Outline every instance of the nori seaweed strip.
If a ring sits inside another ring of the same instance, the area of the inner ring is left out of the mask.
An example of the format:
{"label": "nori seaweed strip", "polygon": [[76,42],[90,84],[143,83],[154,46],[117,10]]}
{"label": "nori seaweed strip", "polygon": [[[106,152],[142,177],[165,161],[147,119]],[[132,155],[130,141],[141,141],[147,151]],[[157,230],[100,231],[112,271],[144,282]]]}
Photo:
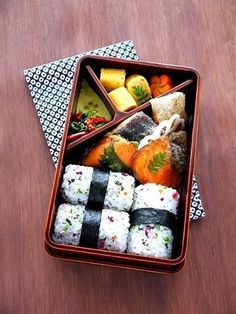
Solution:
{"label": "nori seaweed strip", "polygon": [[93,210],[86,208],[82,225],[81,232],[80,242],[79,245],[85,247],[96,248],[98,239],[100,224],[102,211]]}
{"label": "nori seaweed strip", "polygon": [[100,210],[102,210],[104,203],[105,196],[109,179],[109,172],[102,171],[94,168],[93,173],[92,180],[90,186],[89,194],[87,203],[86,208]]}
{"label": "nori seaweed strip", "polygon": [[166,210],[150,208],[141,208],[135,210],[131,212],[130,218],[130,222],[131,226],[143,224],[150,224],[161,225],[169,228],[172,230],[176,229],[175,228],[176,220],[176,216],[172,213]]}
{"label": "nori seaweed strip", "polygon": [[97,169],[94,169],[91,183],[89,193],[88,200],[87,204],[85,208],[85,213],[82,225],[81,231],[80,244],[78,245],[85,247],[96,248],[97,246],[101,218],[103,206],[109,178],[109,172],[104,172]]}

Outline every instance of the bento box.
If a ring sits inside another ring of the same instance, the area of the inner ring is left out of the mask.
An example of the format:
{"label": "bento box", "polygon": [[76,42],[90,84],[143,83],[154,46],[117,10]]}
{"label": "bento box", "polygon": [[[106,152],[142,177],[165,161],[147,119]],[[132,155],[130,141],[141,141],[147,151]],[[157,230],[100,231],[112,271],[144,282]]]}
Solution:
{"label": "bento box", "polygon": [[93,56],[85,56],[79,60],[76,70],[65,124],[60,153],[54,179],[48,209],[45,232],[45,248],[50,256],[63,260],[166,274],[179,271],[185,263],[189,232],[189,220],[194,163],[198,131],[200,76],[196,70],[189,67]]}

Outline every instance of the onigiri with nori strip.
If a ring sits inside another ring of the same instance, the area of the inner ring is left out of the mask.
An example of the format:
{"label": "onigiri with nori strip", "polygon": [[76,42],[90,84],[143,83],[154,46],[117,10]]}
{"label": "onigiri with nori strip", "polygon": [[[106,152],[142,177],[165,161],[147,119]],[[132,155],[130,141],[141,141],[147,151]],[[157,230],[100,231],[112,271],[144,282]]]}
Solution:
{"label": "onigiri with nori strip", "polygon": [[54,230],[52,236],[53,241],[57,243],[76,245],[79,245],[82,225],[84,214],[84,206],[80,205],[61,204],[58,208],[54,225]]}
{"label": "onigiri with nori strip", "polygon": [[[179,196],[178,192],[174,189],[152,183],[140,185],[135,189],[133,208],[132,207],[131,220],[131,226],[128,239],[128,247],[127,252],[145,256],[164,258],[171,258],[174,235],[173,237],[173,228],[175,225]],[[134,212],[136,217],[132,217]]]}
{"label": "onigiri with nori strip", "polygon": [[[100,224],[99,229],[99,233],[95,245],[97,248],[111,251],[124,252],[127,247],[127,239],[130,225],[128,213],[124,212],[120,212],[108,209],[103,209],[102,211]],[[54,226],[52,237],[53,241],[57,243],[63,244],[67,244],[79,246],[80,244],[80,240],[82,237],[82,229],[85,212],[85,206],[81,205],[61,204],[58,208],[55,221]],[[90,247],[89,245],[86,247]]]}
{"label": "onigiri with nori strip", "polygon": [[[81,204],[86,206],[89,198],[90,188],[93,177],[94,170],[95,171],[100,173],[101,180],[100,185],[103,177],[109,175],[109,177],[106,189],[105,197],[102,204],[106,208],[121,211],[129,211],[132,205],[135,185],[135,178],[125,173],[115,172],[107,172],[96,169],[91,167],[76,165],[69,165],[65,168],[65,172],[63,176],[63,180],[61,188],[63,198],[68,202],[72,204]],[[96,189],[92,192],[95,194],[100,192]],[[94,194],[94,198],[97,196]]]}

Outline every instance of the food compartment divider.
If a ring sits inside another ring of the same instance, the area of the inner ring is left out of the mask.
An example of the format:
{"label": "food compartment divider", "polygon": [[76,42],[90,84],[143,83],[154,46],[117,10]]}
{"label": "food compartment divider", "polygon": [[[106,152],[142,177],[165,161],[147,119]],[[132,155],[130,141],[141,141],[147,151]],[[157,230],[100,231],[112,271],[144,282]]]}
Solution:
{"label": "food compartment divider", "polygon": [[[91,132],[81,137],[86,139],[93,135],[98,133],[105,128],[105,129],[110,126],[113,122],[117,113],[117,112],[113,106],[106,93],[103,92],[97,82],[96,77],[94,80],[94,76],[92,72],[88,70],[86,66],[82,66],[78,68],[77,68],[75,73],[74,80],[76,81],[75,88],[73,92],[74,97],[71,93],[71,100],[73,100],[72,104],[70,103],[68,107],[67,116],[67,120],[70,120],[71,115],[75,112],[75,108],[79,98],[80,89],[81,87],[81,83],[84,78],[86,79],[90,86],[101,99],[104,104],[110,113],[112,117],[111,121],[107,122],[104,126],[102,126]],[[70,147],[74,145],[74,141],[75,143],[79,142],[80,138],[79,139],[68,142],[68,147]],[[68,130],[67,135],[69,132],[69,127]]]}
{"label": "food compartment divider", "polygon": [[[85,151],[86,146],[90,146],[95,143],[99,141],[104,135],[116,127],[122,122],[137,112],[144,111],[147,115],[151,116],[152,112],[151,111],[151,104],[148,102],[144,103],[146,104],[141,105],[131,112],[131,111],[123,114],[120,118],[116,116],[116,118],[108,125],[99,132],[97,132],[91,137],[85,136],[77,140],[72,143],[67,144],[65,154],[65,159],[67,164],[70,163],[77,163],[79,159],[78,158],[79,155],[81,155],[81,151]],[[194,81],[191,79],[184,82],[170,90],[164,93],[160,97],[179,91],[185,91],[188,85],[189,87],[190,85],[190,90],[195,87],[194,86]]]}
{"label": "food compartment divider", "polygon": [[[114,111],[118,113],[118,115],[116,115],[116,119],[120,119],[122,121],[121,119],[123,118],[127,118],[127,117],[132,115],[132,114],[142,110],[151,104],[148,101],[142,104],[131,110],[127,111],[119,111],[113,103],[108,94],[108,93],[100,81],[98,77],[90,65],[86,65],[86,67],[88,71],[94,79],[95,80],[97,84],[103,92],[107,99],[110,105],[114,110]],[[169,90],[161,94],[158,98],[169,94],[175,92],[179,90],[185,86],[193,82],[195,80],[192,78],[188,79],[187,79],[184,81],[179,83]]]}
{"label": "food compartment divider", "polygon": [[100,92],[106,100],[109,105],[113,110],[114,113],[117,113],[118,118],[120,114],[122,115],[126,113],[122,112],[119,112],[116,107],[113,103],[108,95],[108,94],[104,87],[101,83],[97,76],[93,70],[90,65],[86,65],[86,68],[88,72],[93,79],[96,84],[99,88]]}
{"label": "food compartment divider", "polygon": [[110,113],[114,120],[114,117],[117,110],[113,106],[113,105],[110,100],[109,97],[108,98],[105,92],[104,94],[100,87],[100,84],[98,84],[97,80],[92,71],[90,71],[89,67],[86,66],[84,69],[85,73],[86,73],[86,77],[89,83],[94,90],[102,100],[104,103],[104,104]]}
{"label": "food compartment divider", "polygon": [[[146,102],[134,109],[126,112],[121,112],[115,109],[115,113],[114,118],[111,122],[107,123],[102,129],[98,132],[96,131],[95,135],[99,134],[108,129],[112,126],[114,127],[116,126],[124,120],[131,116],[137,112],[141,111],[151,106],[150,101]],[[192,79],[188,79],[190,80],[185,81],[174,87],[170,90],[157,97],[157,98],[179,91],[186,86],[194,82],[194,80]],[[72,142],[67,144],[66,149],[68,151],[77,145],[85,141],[89,138],[88,134]],[[108,99],[109,97],[106,91],[102,85],[101,85],[101,89],[103,89],[104,94],[107,94]],[[97,85],[101,84],[97,78]],[[112,103],[110,99],[109,99],[111,103]],[[113,103],[112,106],[114,106]]]}
{"label": "food compartment divider", "polygon": [[[159,75],[165,74],[169,75],[172,79],[174,83],[173,88],[166,92],[160,95],[160,97],[173,92],[177,89],[183,84],[187,84],[192,80],[196,79],[196,74],[190,71],[186,71],[186,68],[179,66],[174,66],[174,65],[166,67],[166,66],[160,63],[158,67],[145,62],[130,61],[126,61],[117,59],[108,58],[108,61],[112,62],[111,68],[124,69],[127,71],[126,78],[130,75],[135,74],[139,74],[144,76],[150,84],[150,80],[152,76],[156,75],[161,76]],[[100,75],[101,68],[109,68],[109,62],[105,63],[103,59],[97,59],[102,62],[96,62],[96,64],[93,64],[94,59],[90,58],[92,59],[87,62],[91,65],[86,66],[88,70],[97,82],[97,84],[100,84],[101,88],[108,98],[113,107],[116,108],[109,96],[107,92],[102,84],[99,79]],[[141,106],[144,108],[150,103],[146,102],[136,108],[126,111],[121,111],[114,109],[119,112],[121,116],[125,114],[131,114],[138,111]],[[113,65],[115,59],[115,67]],[[181,75],[178,73],[181,72]]]}
{"label": "food compartment divider", "polygon": [[133,74],[142,74],[150,83],[150,78],[155,75],[159,75],[166,74],[170,76],[173,80],[175,86],[176,86],[190,79],[196,79],[196,75],[194,71],[190,68],[182,66],[174,65],[168,65],[149,62],[128,60],[123,59],[98,57],[92,56],[88,56],[86,61],[87,65],[89,65],[99,80],[101,68],[109,68],[126,69],[127,73],[126,77]]}

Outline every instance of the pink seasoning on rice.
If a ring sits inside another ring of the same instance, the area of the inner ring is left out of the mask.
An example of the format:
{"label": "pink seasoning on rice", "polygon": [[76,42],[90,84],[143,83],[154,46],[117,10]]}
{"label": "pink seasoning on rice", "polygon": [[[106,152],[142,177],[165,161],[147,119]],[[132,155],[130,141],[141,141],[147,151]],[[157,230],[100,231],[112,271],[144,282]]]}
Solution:
{"label": "pink seasoning on rice", "polygon": [[103,239],[99,239],[98,242],[97,248],[100,249],[104,249],[105,245],[105,240]]}
{"label": "pink seasoning on rice", "polygon": [[145,234],[147,238],[150,238],[151,234],[151,230],[150,226],[146,226],[145,229]]}
{"label": "pink seasoning on rice", "polygon": [[177,201],[178,200],[179,200],[180,195],[178,195],[180,194],[176,191],[172,193],[172,198]]}

